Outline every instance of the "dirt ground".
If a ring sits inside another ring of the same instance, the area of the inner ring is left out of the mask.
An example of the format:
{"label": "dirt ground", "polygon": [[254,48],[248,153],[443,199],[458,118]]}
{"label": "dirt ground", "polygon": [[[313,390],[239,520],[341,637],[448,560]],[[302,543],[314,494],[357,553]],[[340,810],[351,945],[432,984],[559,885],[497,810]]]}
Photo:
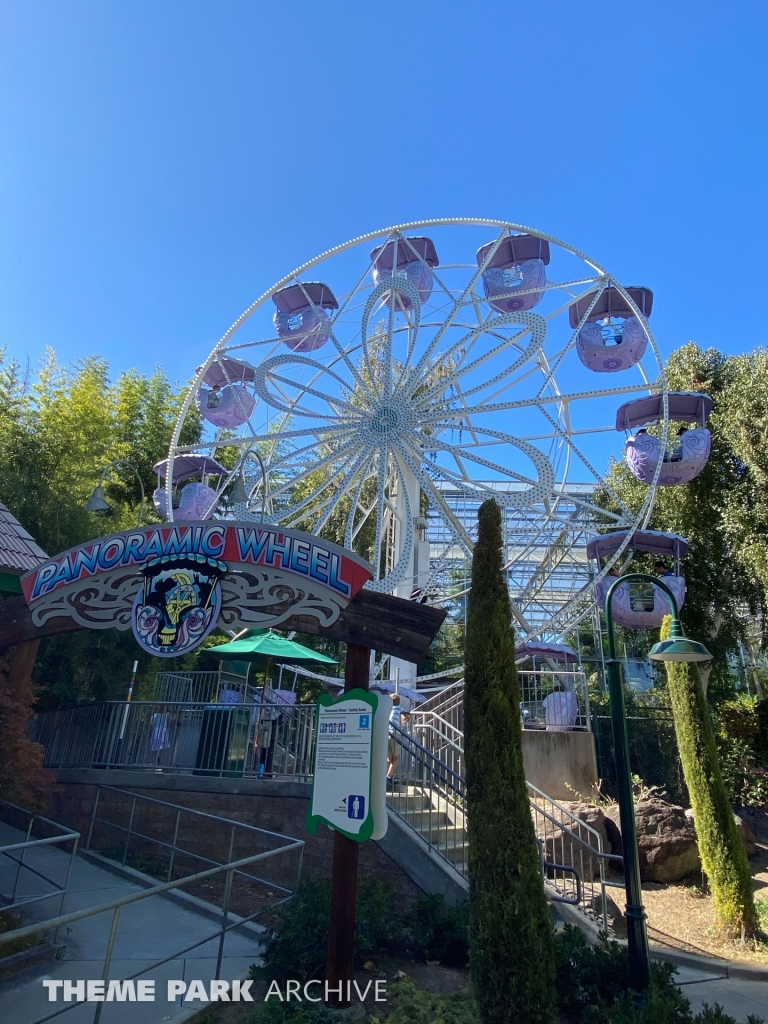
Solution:
{"label": "dirt ground", "polygon": [[[673,884],[643,883],[643,899],[648,917],[649,942],[653,945],[664,946],[699,955],[768,965],[768,943],[736,942],[719,936],[716,932],[711,897],[706,890],[702,875]],[[768,898],[768,811],[757,810],[745,816],[759,844],[757,855],[750,860],[756,899]],[[609,893],[623,912],[624,906],[624,895],[621,889],[610,888]]]}

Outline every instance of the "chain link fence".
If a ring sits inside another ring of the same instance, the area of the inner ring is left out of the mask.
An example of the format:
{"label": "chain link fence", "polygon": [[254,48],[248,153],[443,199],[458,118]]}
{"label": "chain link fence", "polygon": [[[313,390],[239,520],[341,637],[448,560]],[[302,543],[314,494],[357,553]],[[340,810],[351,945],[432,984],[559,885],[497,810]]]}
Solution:
{"label": "chain link fence", "polygon": [[[672,803],[686,807],[691,806],[683,775],[671,709],[647,706],[628,709],[626,720],[629,743],[630,765],[632,774],[639,777],[647,787],[659,787],[663,796]],[[598,768],[602,791],[609,797],[617,797],[614,746],[611,719],[609,715],[594,714],[592,720],[595,738]]]}

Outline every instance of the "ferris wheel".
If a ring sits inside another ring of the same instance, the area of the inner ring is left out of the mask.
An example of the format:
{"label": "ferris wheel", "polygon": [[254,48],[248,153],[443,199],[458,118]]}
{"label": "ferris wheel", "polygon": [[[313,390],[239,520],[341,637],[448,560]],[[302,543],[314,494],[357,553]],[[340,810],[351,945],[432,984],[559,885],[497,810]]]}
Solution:
{"label": "ferris wheel", "polygon": [[[633,532],[648,522],[661,465],[650,476],[642,508],[632,512],[610,488],[605,471],[617,448],[617,410],[628,400],[661,393],[660,444],[668,442],[667,392],[661,360],[649,326],[653,294],[646,288],[624,286],[584,253],[543,233],[504,220],[444,219],[407,223],[367,234],[329,250],[280,279],[238,318],[198,369],[175,426],[168,459],[157,465],[156,508],[171,521],[216,517],[261,521],[328,537],[365,556],[373,566],[372,590],[440,603],[465,589],[480,502],[491,496],[503,507],[507,564],[513,610],[523,635],[557,638],[592,607],[595,576],[584,553],[589,537],[606,529]],[[611,512],[595,503],[596,487],[610,497]],[[601,572],[622,556],[621,546]]]}

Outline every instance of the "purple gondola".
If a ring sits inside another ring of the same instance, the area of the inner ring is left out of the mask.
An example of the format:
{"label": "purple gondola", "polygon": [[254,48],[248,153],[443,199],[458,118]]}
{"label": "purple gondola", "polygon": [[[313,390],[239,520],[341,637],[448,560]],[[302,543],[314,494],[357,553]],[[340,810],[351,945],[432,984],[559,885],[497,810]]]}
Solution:
{"label": "purple gondola", "polygon": [[638,427],[642,428],[626,440],[624,455],[631,472],[640,482],[651,484],[661,455],[662,465],[658,481],[659,486],[673,486],[689,482],[701,473],[708,461],[711,441],[710,433],[705,425],[713,404],[709,395],[689,392],[670,392],[668,396],[668,419],[675,423],[697,423],[695,428],[682,427],[676,431],[670,431],[666,449],[662,454],[659,439],[646,431],[645,426],[660,422],[663,417],[662,395],[652,395],[626,403],[619,408],[616,419],[616,429],[629,431]]}
{"label": "purple gondola", "polygon": [[[491,306],[500,313],[505,313],[533,309],[542,299],[546,283],[546,266],[550,261],[549,242],[532,235],[522,234],[505,237],[495,250],[482,276],[484,293]],[[491,242],[481,247],[477,253],[477,262],[480,267],[497,244]]]}
{"label": "purple gondola", "polygon": [[[619,584],[613,596],[611,608],[614,621],[623,626],[634,629],[647,629],[660,627],[665,616],[671,614],[671,606],[668,598],[658,586],[637,582]],[[649,553],[674,558],[675,573],[661,577],[675,596],[679,608],[683,605],[685,598],[685,580],[679,573],[679,562],[688,552],[688,542],[676,534],[646,530],[633,533],[626,549]],[[593,538],[587,545],[587,557],[596,560],[599,568],[600,559],[614,554],[627,536],[627,531],[617,531]],[[614,577],[607,576],[596,584],[596,595],[599,609],[603,608],[608,589],[616,582]]]}
{"label": "purple gondola", "polygon": [[[395,239],[391,240],[370,252],[373,263],[373,278],[376,285],[394,278],[394,290],[396,294],[396,304],[403,310],[410,310],[413,306],[413,301],[406,291],[398,287],[398,281],[406,282],[415,288],[421,303],[425,303],[431,295],[434,281],[432,268],[440,264],[433,241],[426,237],[402,237],[397,239],[396,267],[393,273],[393,265],[395,261]],[[386,303],[390,302],[391,292],[387,291],[382,295],[381,302]]]}
{"label": "purple gondola", "polygon": [[254,381],[255,369],[250,363],[229,357],[220,357],[209,366],[203,378],[203,385],[199,389],[195,397],[195,404],[202,417],[216,426],[222,428],[235,428],[248,421],[255,407],[255,398],[247,389],[245,385]]}
{"label": "purple gondola", "polygon": [[561,661],[566,664],[578,664],[580,659],[576,651],[566,645],[541,641],[526,641],[517,645],[515,651],[515,659],[518,664],[529,659],[546,659],[554,661]]}
{"label": "purple gondola", "polygon": [[284,287],[271,297],[277,308],[274,318],[275,325],[278,335],[291,351],[306,352],[313,351],[323,346],[331,336],[332,328],[331,318],[328,311],[338,309],[339,305],[330,288],[322,282],[302,282]]}
{"label": "purple gondola", "polygon": [[[216,510],[217,500],[217,492],[207,484],[207,480],[210,476],[220,478],[227,474],[227,470],[213,458],[194,454],[182,454],[175,457],[173,464],[173,520],[191,521],[211,518]],[[168,458],[153,466],[153,471],[158,475],[158,486],[153,495],[153,502],[158,513],[168,519],[166,487],[161,482],[166,480],[168,468]],[[184,481],[188,481],[179,493],[178,488]],[[202,478],[194,482],[195,477]]]}
{"label": "purple gondola", "polygon": [[[595,372],[617,372],[635,366],[644,355],[648,340],[644,324],[618,289],[608,285],[601,293],[592,292],[569,307],[569,321],[572,329],[576,329],[586,314],[586,321],[579,330],[576,343],[577,353],[584,366]],[[644,321],[648,319],[652,311],[653,294],[649,289],[629,286],[626,290],[639,310]]]}

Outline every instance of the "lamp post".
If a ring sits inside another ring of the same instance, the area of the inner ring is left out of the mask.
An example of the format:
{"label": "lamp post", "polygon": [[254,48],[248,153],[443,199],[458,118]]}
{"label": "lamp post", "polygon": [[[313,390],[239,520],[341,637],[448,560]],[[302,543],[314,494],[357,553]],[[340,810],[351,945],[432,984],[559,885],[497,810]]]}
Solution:
{"label": "lamp post", "polygon": [[251,495],[246,491],[245,480],[245,462],[249,456],[255,458],[259,465],[263,477],[261,521],[263,521],[266,511],[268,480],[267,472],[261,456],[255,449],[249,449],[242,458],[238,473],[230,495],[230,500],[233,504],[246,503]]}
{"label": "lamp post", "polygon": [[105,498],[103,482],[108,472],[116,466],[125,466],[133,471],[139,483],[141,498],[137,526],[141,526],[145,502],[145,495],[143,483],[136,467],[126,460],[119,459],[111,462],[102,470],[99,480],[85,506],[85,511],[98,512],[107,511],[110,507]]}
{"label": "lamp post", "polygon": [[630,573],[615,580],[605,596],[605,610],[608,644],[608,683],[613,733],[622,840],[626,901],[627,934],[629,959],[630,988],[641,1002],[643,993],[650,983],[650,961],[645,912],[643,905],[630,766],[624,695],[618,660],[616,656],[614,629],[611,608],[614,593],[618,585],[636,581],[650,583],[660,588],[669,598],[673,615],[669,639],[655,644],[648,655],[654,661],[706,661],[712,657],[703,645],[684,636],[679,619],[679,611],[675,595],[662,580],[644,573]]}

